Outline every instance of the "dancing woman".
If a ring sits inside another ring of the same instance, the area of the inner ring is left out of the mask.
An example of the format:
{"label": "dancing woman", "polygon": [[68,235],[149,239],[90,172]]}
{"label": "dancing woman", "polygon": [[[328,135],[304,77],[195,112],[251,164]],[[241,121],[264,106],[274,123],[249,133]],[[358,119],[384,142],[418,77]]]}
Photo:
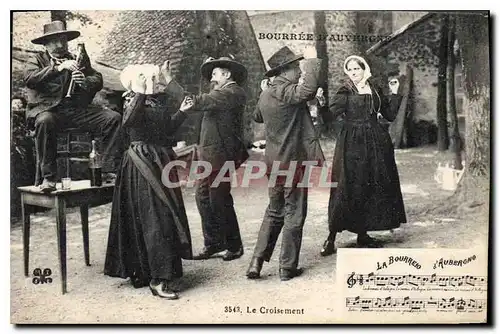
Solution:
{"label": "dancing woman", "polygon": [[[183,275],[181,258],[192,259],[192,251],[190,231],[180,188],[167,188],[162,182],[162,172],[166,164],[176,159],[173,149],[174,144],[173,135],[186,117],[183,111],[190,107],[189,102],[183,102],[178,111],[174,112],[167,110],[165,99],[167,95],[159,93],[159,70],[158,66],[132,65],[122,71],[121,82],[128,91],[125,95],[123,126],[130,139],[130,145],[123,157],[116,183],[114,194],[104,273],[113,277],[130,278],[134,287],[139,288],[148,285],[153,295],[168,299],[177,299],[178,295],[172,287],[172,282]],[[168,176],[171,182],[177,182],[178,178],[176,170],[172,168]],[[174,97],[176,106],[180,104],[181,96]]]}
{"label": "dancing woman", "polygon": [[337,233],[346,230],[357,234],[358,247],[377,247],[378,243],[366,232],[395,229],[406,222],[406,218],[399,178],[394,156],[394,148],[389,134],[377,120],[382,117],[392,122],[395,118],[402,98],[397,93],[398,87],[391,87],[392,95],[384,96],[381,90],[368,80],[371,76],[370,68],[365,59],[358,56],[349,56],[344,63],[344,71],[349,78],[335,96],[327,117],[334,119],[342,114],[345,118],[335,149],[332,170],[332,182],[338,182],[338,186],[331,189],[328,212],[329,234],[320,253],[323,257],[335,253],[335,240]]}

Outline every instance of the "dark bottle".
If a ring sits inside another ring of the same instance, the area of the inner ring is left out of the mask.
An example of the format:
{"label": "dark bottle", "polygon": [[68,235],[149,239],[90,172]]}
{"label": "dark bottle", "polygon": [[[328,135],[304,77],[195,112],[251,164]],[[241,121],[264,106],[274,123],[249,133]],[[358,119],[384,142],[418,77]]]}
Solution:
{"label": "dark bottle", "polygon": [[102,156],[97,152],[96,147],[96,141],[92,139],[92,150],[89,156],[89,166],[90,182],[92,187],[96,186],[98,187],[102,186]]}

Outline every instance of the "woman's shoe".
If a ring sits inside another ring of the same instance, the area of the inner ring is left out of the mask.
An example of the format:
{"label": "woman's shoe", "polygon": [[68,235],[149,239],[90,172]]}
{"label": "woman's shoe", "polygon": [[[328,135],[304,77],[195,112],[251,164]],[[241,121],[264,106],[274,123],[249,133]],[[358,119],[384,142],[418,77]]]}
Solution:
{"label": "woman's shoe", "polygon": [[167,283],[163,281],[161,283],[157,285],[152,285],[150,282],[149,286],[150,290],[154,296],[156,296],[170,300],[174,300],[179,298],[176,292],[169,288]]}
{"label": "woman's shoe", "polygon": [[130,280],[134,288],[142,288],[148,286],[148,280],[136,276],[132,276],[131,275]]}
{"label": "woman's shoe", "polygon": [[358,247],[367,248],[379,248],[380,246],[380,242],[373,238],[368,235],[369,234],[363,233],[365,234],[358,234],[357,241],[357,243]]}
{"label": "woman's shoe", "polygon": [[328,256],[333,254],[336,253],[335,242],[330,240],[331,239],[328,239],[324,242],[323,247],[320,252],[320,255],[323,256]]}

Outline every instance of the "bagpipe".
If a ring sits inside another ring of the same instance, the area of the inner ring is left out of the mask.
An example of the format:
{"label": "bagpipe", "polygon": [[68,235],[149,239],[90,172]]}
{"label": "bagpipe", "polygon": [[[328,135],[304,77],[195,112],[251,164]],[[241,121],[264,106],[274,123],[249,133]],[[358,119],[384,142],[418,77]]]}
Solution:
{"label": "bagpipe", "polygon": [[[76,58],[77,66],[80,71],[84,70],[86,66],[86,64],[89,60],[88,54],[87,54],[84,43],[79,43],[77,47],[77,53]],[[68,89],[66,96],[67,98],[71,97],[74,92],[75,86],[75,82],[73,78],[72,78],[69,84]]]}

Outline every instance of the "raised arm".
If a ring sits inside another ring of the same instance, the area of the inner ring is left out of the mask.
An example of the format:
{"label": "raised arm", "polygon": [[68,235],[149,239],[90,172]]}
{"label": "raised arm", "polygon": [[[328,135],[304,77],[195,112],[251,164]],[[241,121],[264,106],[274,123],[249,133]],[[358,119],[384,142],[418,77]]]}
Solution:
{"label": "raised arm", "polygon": [[387,95],[383,95],[383,91],[379,90],[379,94],[381,99],[381,105],[380,112],[385,119],[391,122],[394,121],[398,113],[399,108],[403,97],[399,94],[394,94],[394,93]]}
{"label": "raised arm", "polygon": [[183,87],[174,80],[172,78],[166,86],[165,91],[169,96],[171,98],[175,101],[174,106],[179,107],[180,106],[182,101],[187,94],[188,93],[184,91]]}
{"label": "raised arm", "polygon": [[303,82],[298,84],[280,85],[276,90],[276,96],[281,100],[289,104],[298,104],[312,99],[315,97],[319,84],[319,74],[322,60],[315,58],[304,60],[304,71]]}
{"label": "raised arm", "polygon": [[141,120],[143,116],[142,110],[144,106],[145,98],[146,100],[146,95],[138,93],[134,93],[136,94],[129,100],[126,96],[124,104],[122,122],[123,127],[130,127],[137,126]]}
{"label": "raised arm", "polygon": [[146,95],[138,93],[136,93],[132,99],[125,105],[123,116],[123,127],[145,126],[162,124],[165,130],[169,132],[175,132],[185,120],[187,116],[183,111],[178,110],[173,114],[168,111],[166,107],[160,108],[147,106]]}
{"label": "raised arm", "polygon": [[246,94],[243,89],[235,84],[225,87],[221,89],[215,89],[208,93],[203,93],[193,97],[194,104],[192,110],[205,111],[226,111],[246,104]]}

